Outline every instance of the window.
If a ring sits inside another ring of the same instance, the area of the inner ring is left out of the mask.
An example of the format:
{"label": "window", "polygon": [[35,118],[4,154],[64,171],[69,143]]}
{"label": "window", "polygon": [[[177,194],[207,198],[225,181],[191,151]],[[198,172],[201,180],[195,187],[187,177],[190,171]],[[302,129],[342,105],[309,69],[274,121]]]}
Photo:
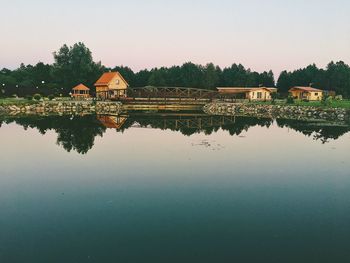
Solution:
{"label": "window", "polygon": [[260,99],[262,98],[262,92],[257,92],[257,98]]}
{"label": "window", "polygon": [[318,96],[318,93],[315,93],[315,96]]}
{"label": "window", "polygon": [[119,79],[118,80],[117,78],[116,83],[118,86],[120,82],[119,83]]}

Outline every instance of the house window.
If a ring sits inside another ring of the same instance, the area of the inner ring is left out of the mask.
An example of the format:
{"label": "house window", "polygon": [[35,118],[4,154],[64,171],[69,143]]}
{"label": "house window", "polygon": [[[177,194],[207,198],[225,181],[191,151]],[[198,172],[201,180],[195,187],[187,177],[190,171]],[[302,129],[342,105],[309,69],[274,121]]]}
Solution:
{"label": "house window", "polygon": [[262,92],[257,92],[257,98],[260,99],[262,98]]}
{"label": "house window", "polygon": [[315,93],[315,96],[318,96],[318,93]]}
{"label": "house window", "polygon": [[120,81],[119,83],[119,80],[116,80],[116,84],[119,85]]}

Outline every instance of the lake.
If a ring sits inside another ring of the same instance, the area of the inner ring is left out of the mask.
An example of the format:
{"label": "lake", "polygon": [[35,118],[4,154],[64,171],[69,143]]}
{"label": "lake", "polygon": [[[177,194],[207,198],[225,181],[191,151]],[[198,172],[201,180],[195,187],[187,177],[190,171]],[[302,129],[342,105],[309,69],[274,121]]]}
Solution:
{"label": "lake", "polygon": [[0,162],[1,166],[0,189],[0,262],[259,262],[350,262],[350,164],[349,160],[350,140],[350,126],[327,123],[292,120],[276,120],[261,118],[210,116],[200,113],[155,113],[135,112],[117,116],[42,116],[0,118]]}

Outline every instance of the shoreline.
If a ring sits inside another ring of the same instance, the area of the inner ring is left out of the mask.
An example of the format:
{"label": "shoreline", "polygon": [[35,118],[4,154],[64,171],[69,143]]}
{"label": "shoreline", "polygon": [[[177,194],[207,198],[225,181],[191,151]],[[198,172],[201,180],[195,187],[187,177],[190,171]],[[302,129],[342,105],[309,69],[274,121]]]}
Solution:
{"label": "shoreline", "polygon": [[338,108],[329,108],[309,106],[287,105],[254,104],[236,103],[215,102],[209,103],[203,107],[204,112],[211,115],[237,116],[264,117],[278,119],[312,120],[321,120],[339,122],[346,123],[350,123],[350,109]]}
{"label": "shoreline", "polygon": [[111,114],[117,115],[127,111],[171,111],[175,112],[186,111],[201,111],[209,115],[239,116],[280,119],[307,120],[313,121],[317,120],[321,120],[350,124],[350,109],[340,108],[292,105],[275,105],[267,104],[245,103],[214,102],[208,103],[205,106],[195,105],[159,104],[123,104],[120,102],[98,101],[43,101],[36,102],[32,101],[7,104],[0,104],[0,116],[31,116],[36,115],[40,116],[59,115],[86,115],[90,114],[105,115]]}

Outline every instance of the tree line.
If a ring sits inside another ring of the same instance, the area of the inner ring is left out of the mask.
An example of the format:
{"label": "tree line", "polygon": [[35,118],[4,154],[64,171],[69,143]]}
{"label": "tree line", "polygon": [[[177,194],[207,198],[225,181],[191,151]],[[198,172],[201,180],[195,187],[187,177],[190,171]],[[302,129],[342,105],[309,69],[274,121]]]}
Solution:
{"label": "tree line", "polygon": [[280,93],[287,93],[290,88],[294,86],[311,86],[323,90],[331,90],[348,98],[350,97],[350,67],[345,62],[341,61],[334,63],[332,60],[325,69],[319,68],[314,64],[308,66],[304,68],[289,72],[285,71],[281,72],[277,82],[277,86]]}
{"label": "tree line", "polygon": [[[221,68],[211,63],[204,65],[195,64],[191,62],[187,62],[180,66],[165,67],[141,70],[137,72],[126,66],[117,66],[113,68],[105,67],[99,62],[94,61],[90,49],[80,42],[70,46],[64,45],[57,51],[53,53],[54,64],[47,64],[40,62],[35,65],[27,65],[21,64],[18,69],[10,70],[5,68],[0,71],[0,96],[24,96],[39,93],[46,96],[50,94],[67,96],[73,87],[80,83],[84,84],[92,88],[94,83],[103,72],[114,71],[119,71],[132,87],[157,86],[202,88],[207,89],[214,89],[219,86],[254,87],[261,86],[272,87],[276,86],[274,75],[271,70],[260,73],[251,70],[240,64],[234,64],[229,67]],[[277,80],[277,87],[282,93],[286,93],[290,87],[299,85],[309,86],[311,82],[314,88],[333,90],[348,97],[350,96],[350,67],[342,61],[335,63],[331,62],[326,69],[320,69],[313,65],[291,72],[283,71]]]}

